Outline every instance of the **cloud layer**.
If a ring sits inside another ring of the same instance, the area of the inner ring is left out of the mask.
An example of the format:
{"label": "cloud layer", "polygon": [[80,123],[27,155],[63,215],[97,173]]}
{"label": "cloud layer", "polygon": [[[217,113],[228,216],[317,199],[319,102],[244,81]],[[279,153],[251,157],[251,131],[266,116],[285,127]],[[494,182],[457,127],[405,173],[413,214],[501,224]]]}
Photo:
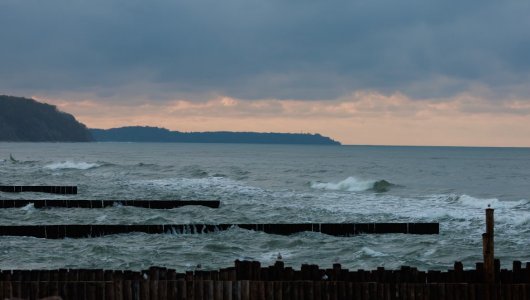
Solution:
{"label": "cloud layer", "polygon": [[[457,94],[481,84],[502,95],[508,91],[519,95],[526,94],[530,70],[530,4],[526,1],[486,1],[476,2],[447,1],[427,2],[419,0],[332,1],[184,0],[177,1],[161,0],[148,1],[132,0],[72,0],[29,1],[0,0],[0,35],[2,42],[0,49],[0,88],[4,90],[37,91],[50,93],[66,91],[94,91],[103,96],[116,93],[145,94],[153,100],[178,97],[199,98],[210,93],[245,99],[334,99],[359,89],[373,89],[388,93],[399,91],[413,97],[439,97]],[[134,89],[147,85],[158,86],[159,90],[148,92]]]}

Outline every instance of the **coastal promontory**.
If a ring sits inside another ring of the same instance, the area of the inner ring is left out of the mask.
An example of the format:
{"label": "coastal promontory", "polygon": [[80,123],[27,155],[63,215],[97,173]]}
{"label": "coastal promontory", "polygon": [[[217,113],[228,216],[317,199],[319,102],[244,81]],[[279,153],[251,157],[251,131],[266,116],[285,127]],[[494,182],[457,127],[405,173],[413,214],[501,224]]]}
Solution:
{"label": "coastal promontory", "polygon": [[35,100],[26,98],[0,95],[0,141],[23,142],[86,142],[94,140],[85,125],[79,122],[70,114],[58,110],[56,106],[35,101]]}

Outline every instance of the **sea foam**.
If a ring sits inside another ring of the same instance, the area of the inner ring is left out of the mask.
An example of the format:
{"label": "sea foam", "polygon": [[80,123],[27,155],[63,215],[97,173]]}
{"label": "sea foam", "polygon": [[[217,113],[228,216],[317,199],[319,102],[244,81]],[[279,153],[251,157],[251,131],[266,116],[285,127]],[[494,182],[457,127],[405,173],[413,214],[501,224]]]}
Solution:
{"label": "sea foam", "polygon": [[459,197],[458,201],[461,205],[473,208],[486,208],[489,204],[493,208],[514,208],[528,204],[530,202],[527,200],[510,201],[506,200],[501,201],[495,198],[485,199],[477,198],[470,196],[464,194]]}
{"label": "sea foam", "polygon": [[100,164],[94,163],[82,162],[64,161],[62,162],[55,162],[44,166],[45,169],[56,170],[68,169],[72,169],[85,170],[98,167],[100,166]]}
{"label": "sea foam", "polygon": [[147,187],[162,190],[166,193],[177,193],[180,195],[192,195],[192,197],[196,197],[198,191],[205,197],[212,197],[225,196],[229,198],[232,197],[244,197],[252,201],[261,198],[265,192],[263,189],[250,185],[246,184],[243,182],[222,177],[212,177],[195,178],[184,178],[180,177],[149,180],[134,181],[134,184],[143,185]]}
{"label": "sea foam", "polygon": [[358,251],[353,254],[354,256],[361,257],[383,257],[388,256],[387,254],[377,251],[365,246],[366,247],[363,247]]}
{"label": "sea foam", "polygon": [[330,183],[322,182],[311,182],[311,188],[318,189],[336,191],[344,191],[357,192],[369,190],[373,188],[376,181],[372,180],[362,180],[355,177],[351,176],[339,182],[328,182]]}

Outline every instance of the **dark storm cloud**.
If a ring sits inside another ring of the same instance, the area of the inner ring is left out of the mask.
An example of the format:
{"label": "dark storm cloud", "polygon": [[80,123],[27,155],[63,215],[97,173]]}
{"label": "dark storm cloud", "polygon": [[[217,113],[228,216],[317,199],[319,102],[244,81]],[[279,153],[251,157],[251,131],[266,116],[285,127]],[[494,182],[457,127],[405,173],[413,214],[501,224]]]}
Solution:
{"label": "dark storm cloud", "polygon": [[102,97],[116,93],[123,95],[141,93],[153,99],[183,95],[190,98],[210,93],[248,99],[259,98],[332,99],[359,89],[371,89],[386,92],[400,91],[413,97],[447,97],[477,86],[485,87],[494,95],[520,96],[530,91],[525,87],[530,77],[530,7],[529,1],[430,1],[418,0],[388,1],[232,0],[143,1],[137,0],[56,0],[40,1],[0,0],[0,93],[24,93],[99,92]]}

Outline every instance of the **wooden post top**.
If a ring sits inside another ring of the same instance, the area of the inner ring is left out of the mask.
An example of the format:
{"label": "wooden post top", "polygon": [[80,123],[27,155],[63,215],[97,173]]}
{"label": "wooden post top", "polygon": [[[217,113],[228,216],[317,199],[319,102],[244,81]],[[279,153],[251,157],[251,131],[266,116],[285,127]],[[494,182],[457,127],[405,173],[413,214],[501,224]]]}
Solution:
{"label": "wooden post top", "polygon": [[485,210],[486,214],[486,233],[490,235],[491,236],[489,237],[493,239],[494,231],[494,209],[489,207]]}

